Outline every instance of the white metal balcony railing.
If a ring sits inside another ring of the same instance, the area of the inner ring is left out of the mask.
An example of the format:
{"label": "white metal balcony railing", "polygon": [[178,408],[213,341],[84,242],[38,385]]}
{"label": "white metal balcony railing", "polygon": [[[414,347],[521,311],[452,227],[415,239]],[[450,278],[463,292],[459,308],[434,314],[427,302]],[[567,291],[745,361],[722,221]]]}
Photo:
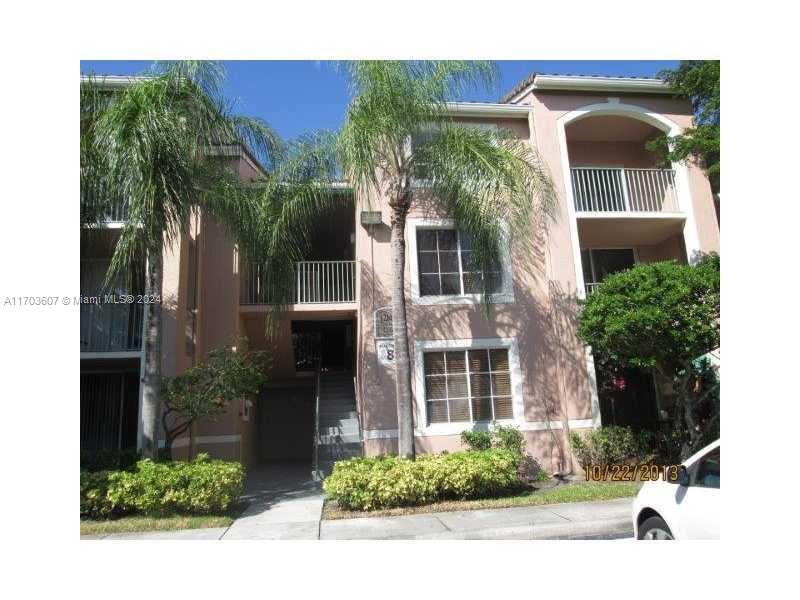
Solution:
{"label": "white metal balcony railing", "polygon": [[116,200],[104,201],[103,190],[87,189],[81,189],[83,209],[93,216],[100,217],[99,220],[105,223],[123,223],[127,221],[129,215],[128,204],[122,200]]}
{"label": "white metal balcony railing", "polygon": [[[294,282],[291,299],[293,304],[351,303],[356,301],[355,287],[356,261],[302,261],[295,264]],[[243,274],[241,296],[241,304],[275,304],[268,284],[268,274],[263,264],[246,264],[242,270]]]}
{"label": "white metal balcony railing", "polygon": [[80,340],[81,352],[114,352],[137,351],[141,349],[141,341],[143,325],[143,304],[139,303],[125,304],[115,304],[111,303],[91,304],[80,305]]}
{"label": "white metal balcony railing", "polygon": [[579,212],[678,212],[679,208],[675,184],[675,171],[668,169],[587,168],[571,168],[571,176],[575,210]]}

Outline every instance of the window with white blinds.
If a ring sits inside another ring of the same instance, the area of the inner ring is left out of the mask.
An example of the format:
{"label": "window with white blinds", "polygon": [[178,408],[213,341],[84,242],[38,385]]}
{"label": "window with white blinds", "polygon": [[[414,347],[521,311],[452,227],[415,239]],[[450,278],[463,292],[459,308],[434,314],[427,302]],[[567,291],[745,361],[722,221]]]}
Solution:
{"label": "window with white blinds", "polygon": [[513,418],[512,395],[508,348],[450,351],[432,351],[423,353],[424,361],[425,396],[428,424],[439,423],[491,421]]}

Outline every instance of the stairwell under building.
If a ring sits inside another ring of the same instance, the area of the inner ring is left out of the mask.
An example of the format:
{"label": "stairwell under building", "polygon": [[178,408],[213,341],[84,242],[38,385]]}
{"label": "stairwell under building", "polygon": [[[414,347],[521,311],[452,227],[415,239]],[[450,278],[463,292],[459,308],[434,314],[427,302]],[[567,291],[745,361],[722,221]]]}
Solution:
{"label": "stairwell under building", "polygon": [[361,431],[357,409],[353,373],[348,371],[339,371],[335,372],[319,372],[317,378],[316,415],[316,442],[313,475],[315,479],[322,479],[332,471],[333,464],[337,461],[362,455]]}

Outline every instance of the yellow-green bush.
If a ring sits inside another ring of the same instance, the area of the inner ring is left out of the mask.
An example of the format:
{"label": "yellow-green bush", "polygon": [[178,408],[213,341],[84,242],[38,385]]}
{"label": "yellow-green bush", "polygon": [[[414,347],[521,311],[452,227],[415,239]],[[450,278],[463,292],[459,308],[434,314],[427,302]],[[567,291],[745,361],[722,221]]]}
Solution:
{"label": "yellow-green bush", "polygon": [[366,510],[423,504],[440,500],[488,497],[510,492],[520,487],[521,483],[518,475],[519,455],[506,449],[489,449],[491,450],[458,452],[452,454],[422,455],[413,460],[390,456],[367,458],[356,458],[336,463],[332,473],[324,482],[324,489],[328,498],[336,500],[342,507],[354,510]]}
{"label": "yellow-green bush", "polygon": [[174,513],[205,514],[225,511],[243,492],[244,470],[240,463],[209,459],[208,455],[201,454],[191,462],[177,461],[156,462],[146,459],[139,461],[134,471],[107,471],[95,473],[81,473],[81,516],[104,517],[114,514],[139,513],[149,515],[170,514]]}

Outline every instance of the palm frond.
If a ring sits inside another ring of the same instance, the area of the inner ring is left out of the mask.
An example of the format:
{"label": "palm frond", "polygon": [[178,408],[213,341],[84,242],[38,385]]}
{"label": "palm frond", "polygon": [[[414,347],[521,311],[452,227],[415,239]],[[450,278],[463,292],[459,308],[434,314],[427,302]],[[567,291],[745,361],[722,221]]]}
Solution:
{"label": "palm frond", "polygon": [[458,228],[468,234],[473,242],[473,260],[486,272],[500,261],[505,239],[513,239],[515,246],[524,248],[530,241],[534,230],[533,217],[537,214],[552,215],[556,202],[556,193],[546,168],[533,147],[528,143],[503,130],[471,128],[455,123],[443,123],[415,147],[413,159],[414,178],[425,184],[447,213],[452,214]]}

